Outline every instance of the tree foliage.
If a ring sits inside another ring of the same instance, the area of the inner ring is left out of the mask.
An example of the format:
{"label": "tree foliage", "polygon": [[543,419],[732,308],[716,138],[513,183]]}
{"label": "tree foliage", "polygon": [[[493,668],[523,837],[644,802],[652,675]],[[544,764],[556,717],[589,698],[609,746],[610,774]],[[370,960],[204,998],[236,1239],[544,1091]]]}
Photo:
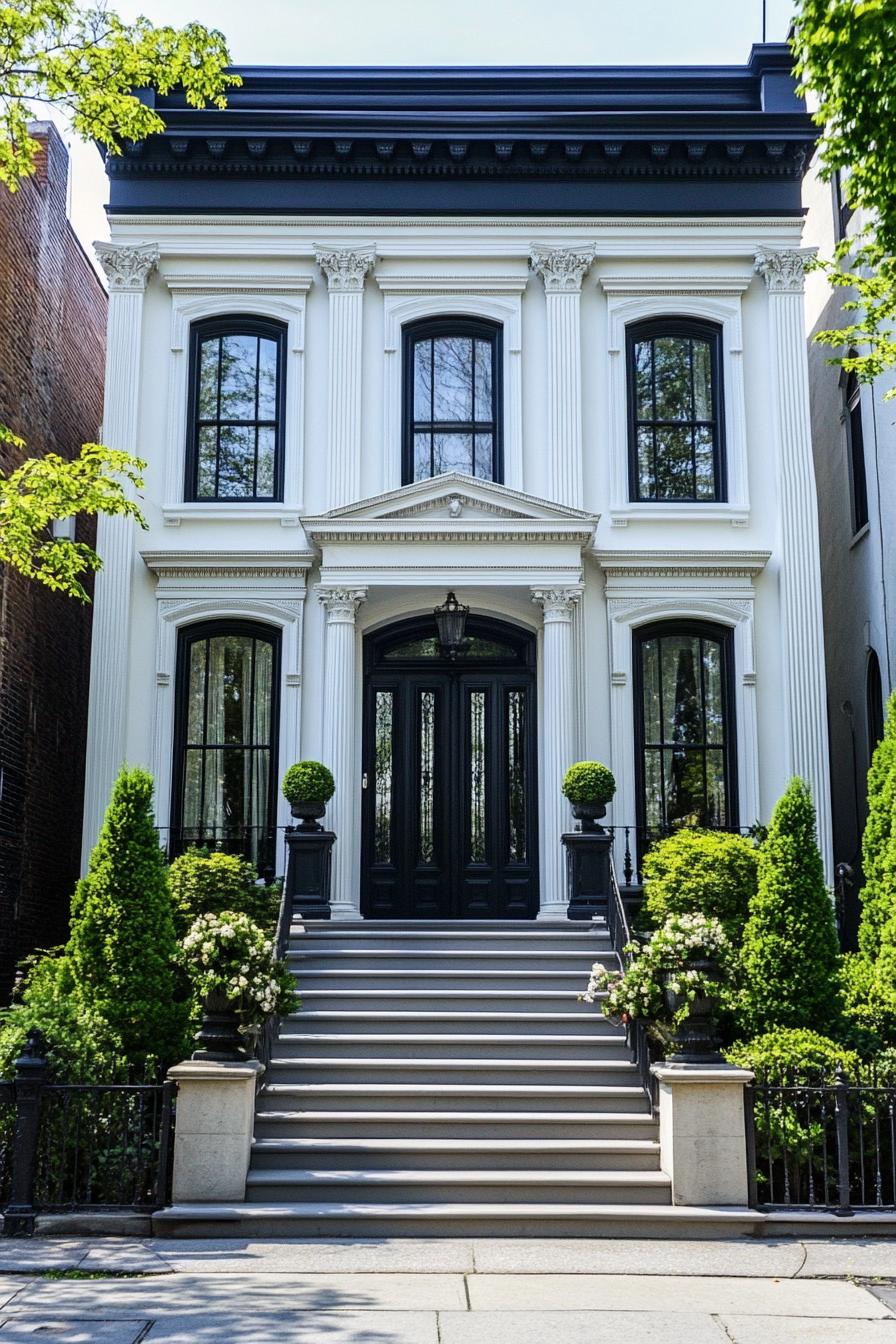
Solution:
{"label": "tree foliage", "polygon": [[839,949],[832,902],[825,885],[822,862],[817,843],[815,811],[807,784],[794,778],[776,805],[758,860],[758,884],[744,933],[742,960],[744,987],[742,1021],[753,1034],[779,1027],[800,1027],[824,1030],[834,1026],[840,1018]]}
{"label": "tree foliage", "polygon": [[[0,471],[0,561],[49,587],[86,602],[90,598],[81,580],[101,567],[100,558],[87,543],[51,536],[52,522],[78,514],[127,516],[146,526],[138,505],[128,494],[128,485],[142,489],[144,463],[124,452],[93,443],[84,444],[78,457],[69,462],[53,452],[41,458],[29,459],[7,475]],[[22,448],[22,440],[0,425],[0,441]]]}
{"label": "tree foliage", "polygon": [[83,9],[73,0],[4,0],[0,7],[0,182],[14,191],[22,178],[33,173],[40,144],[27,132],[35,102],[60,108],[80,136],[97,141],[111,154],[119,154],[124,141],[138,142],[165,129],[161,117],[138,93],[150,89],[165,94],[179,87],[190,107],[225,106],[225,89],[240,84],[239,77],[227,71],[228,53],[223,35],[193,22],[180,29],[154,26],[143,16],[128,24],[102,4]]}
{"label": "tree foliage", "polygon": [[840,330],[820,332],[815,339],[845,351],[834,359],[868,382],[896,363],[896,342],[892,329],[896,313],[896,60],[896,2],[892,0],[800,0],[791,41],[803,90],[817,99],[815,118],[822,127],[819,164],[824,180],[840,172],[848,204],[863,213],[857,231],[839,243],[833,258],[821,262],[831,285],[855,291],[842,305],[854,318]]}

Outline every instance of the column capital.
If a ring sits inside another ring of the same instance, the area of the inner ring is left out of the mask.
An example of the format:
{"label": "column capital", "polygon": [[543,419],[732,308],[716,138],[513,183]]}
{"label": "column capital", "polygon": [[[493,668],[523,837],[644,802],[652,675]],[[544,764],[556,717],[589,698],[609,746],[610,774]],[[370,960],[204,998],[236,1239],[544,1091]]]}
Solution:
{"label": "column capital", "polygon": [[583,277],[595,260],[596,252],[593,248],[548,250],[532,247],[529,259],[531,269],[542,276],[547,293],[580,293]]}
{"label": "column capital", "polygon": [[802,293],[804,289],[805,270],[816,254],[817,248],[789,249],[758,248],[755,254],[754,268],[765,280],[770,293]]}
{"label": "column capital", "polygon": [[150,275],[157,265],[160,255],[157,244],[125,245],[97,241],[94,245],[95,254],[107,277],[111,292],[144,292]]}
{"label": "column capital", "polygon": [[560,622],[567,623],[571,622],[573,609],[581,597],[584,587],[580,584],[562,587],[548,588],[534,588],[530,590],[533,602],[541,606],[543,610],[545,624]]}
{"label": "column capital", "polygon": [[365,277],[375,262],[375,250],[371,248],[357,251],[346,249],[336,249],[330,250],[316,249],[315,255],[318,264],[327,276],[328,288],[331,292],[359,292],[363,290]]}
{"label": "column capital", "polygon": [[328,624],[354,624],[358,606],[367,599],[367,587],[344,588],[318,585],[316,590],[318,598],[326,610]]}

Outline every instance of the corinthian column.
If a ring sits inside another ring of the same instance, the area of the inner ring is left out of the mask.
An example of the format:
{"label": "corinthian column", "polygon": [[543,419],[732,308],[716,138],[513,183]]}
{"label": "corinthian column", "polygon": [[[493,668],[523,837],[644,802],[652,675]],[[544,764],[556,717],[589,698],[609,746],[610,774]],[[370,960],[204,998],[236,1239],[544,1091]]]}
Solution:
{"label": "corinthian column", "polygon": [[[98,834],[114,780],[126,755],[126,712],[134,522],[129,518],[98,515],[97,550],[104,564],[95,581],[92,622],[91,666],[82,861],[84,867]],[[137,454],[143,299],[147,282],[160,257],[156,244],[133,246],[97,243],[94,248],[109,281],[103,432],[104,442],[111,448]]]}
{"label": "corinthian column", "polygon": [[561,792],[563,776],[574,759],[575,741],[573,718],[574,702],[572,620],[574,608],[582,593],[581,585],[569,587],[531,590],[533,600],[542,607],[544,623],[542,658],[542,718],[539,747],[540,751],[542,795],[540,799],[542,874],[539,919],[566,918],[568,905],[565,874],[565,856],[560,835],[571,827],[570,809]]}
{"label": "corinthian column", "polygon": [[361,438],[362,325],[364,280],[374,261],[374,251],[318,250],[316,260],[328,279],[329,310],[328,506],[332,508],[358,500],[359,495]]}
{"label": "corinthian column", "polygon": [[788,773],[801,776],[810,785],[817,809],[819,842],[828,882],[832,882],[832,848],[829,765],[818,517],[809,412],[808,373],[803,299],[805,266],[815,251],[792,249],[778,251],[763,249],[756,254],[756,268],[767,284],[780,521],[781,552],[780,583],[787,725]]}
{"label": "corinthian column", "polygon": [[318,596],[326,611],[323,761],[334,773],[336,789],[328,809],[330,826],[337,838],[333,848],[331,918],[355,918],[359,915],[358,894],[353,879],[359,839],[356,818],[359,778],[355,716],[356,686],[356,659],[355,620],[358,607],[366,598],[366,588],[337,588],[320,585]]}
{"label": "corinthian column", "polygon": [[529,258],[532,269],[543,277],[546,294],[547,318],[547,340],[548,456],[549,466],[548,495],[557,502],[582,508],[583,492],[582,403],[581,372],[580,303],[582,281],[596,254],[591,250],[559,250],[551,251],[533,250]]}

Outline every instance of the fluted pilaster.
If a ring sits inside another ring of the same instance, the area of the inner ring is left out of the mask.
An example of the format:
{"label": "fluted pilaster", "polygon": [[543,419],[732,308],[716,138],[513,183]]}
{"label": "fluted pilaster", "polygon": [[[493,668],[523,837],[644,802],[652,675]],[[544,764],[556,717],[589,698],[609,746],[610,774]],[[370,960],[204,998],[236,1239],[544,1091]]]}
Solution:
{"label": "fluted pilaster", "polygon": [[780,511],[781,555],[780,583],[788,732],[788,772],[803,777],[811,788],[817,809],[819,842],[828,881],[832,881],[832,847],[829,763],[818,517],[809,410],[808,375],[803,298],[805,264],[814,253],[809,249],[762,250],[756,256],[756,268],[765,279],[769,290],[769,329],[773,372]]}
{"label": "fluted pilaster", "polygon": [[363,289],[365,277],[375,259],[372,251],[318,251],[318,263],[327,276],[329,293],[329,321],[328,504],[330,508],[358,500],[360,489]]}
{"label": "fluted pilaster", "polygon": [[352,918],[358,915],[358,893],[352,889],[353,858],[358,847],[356,816],[357,789],[355,713],[355,620],[358,607],[366,598],[366,588],[334,588],[320,586],[318,596],[326,611],[325,668],[323,739],[324,762],[334,772],[336,790],[328,809],[328,824],[337,836],[333,851],[331,918]]}
{"label": "fluted pilaster", "polygon": [[572,621],[574,608],[581,595],[581,586],[532,590],[532,599],[543,609],[544,621],[542,660],[542,730],[540,735],[542,791],[540,799],[542,874],[539,918],[565,918],[568,905],[565,872],[565,857],[561,836],[571,825],[570,809],[561,792],[563,776],[574,759],[575,744],[573,710],[574,706]]}
{"label": "fluted pilaster", "polygon": [[534,250],[529,257],[532,269],[542,276],[545,284],[547,315],[547,372],[549,495],[558,502],[581,508],[583,498],[581,348],[580,302],[582,281],[595,256],[594,251],[557,249],[549,252]]}
{"label": "fluted pilaster", "polygon": [[[82,858],[85,865],[100,828],[114,780],[126,756],[128,660],[132,569],[134,553],[134,523],[128,518],[98,515],[97,549],[104,566],[96,576],[92,620],[91,673]],[[98,243],[95,250],[109,280],[103,438],[111,448],[137,453],[143,296],[148,278],[158,262],[159,252],[155,244],[133,247]]]}

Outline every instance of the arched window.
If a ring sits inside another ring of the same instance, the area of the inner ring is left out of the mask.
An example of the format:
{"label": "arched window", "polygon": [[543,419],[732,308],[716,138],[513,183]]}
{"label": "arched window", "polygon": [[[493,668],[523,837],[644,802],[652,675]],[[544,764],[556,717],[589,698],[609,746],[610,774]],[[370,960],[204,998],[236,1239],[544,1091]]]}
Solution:
{"label": "arched window", "polygon": [[853,520],[853,533],[859,532],[869,521],[866,473],[862,417],[861,387],[855,372],[850,372],[847,376],[844,392],[846,426],[849,455],[850,477]]}
{"label": "arched window", "polygon": [[273,501],[282,499],[282,452],[284,391],[283,362],[286,329],[277,322],[245,316],[236,316],[195,323],[191,330],[189,426],[185,495],[191,501]]}
{"label": "arched window", "polygon": [[636,324],[627,329],[630,486],[631,500],[641,502],[701,502],[726,500],[720,347],[721,329],[713,324],[678,318],[664,318]]}
{"label": "arched window", "polygon": [[676,623],[646,627],[635,632],[635,675],[639,825],[652,834],[683,824],[723,828],[737,826],[735,735],[733,714],[731,633],[707,624]]}
{"label": "arched window", "polygon": [[491,481],[502,480],[501,408],[500,373],[501,329],[497,324],[464,317],[414,323],[404,329],[404,413],[403,482],[407,484],[456,470]]}
{"label": "arched window", "polygon": [[244,854],[261,870],[274,864],[276,749],[278,727],[279,634],[269,627],[240,621],[218,621],[185,628],[179,636],[172,819],[172,850],[177,851],[192,845],[206,845]]}
{"label": "arched window", "polygon": [[868,655],[866,674],[866,712],[869,762],[876,747],[883,737],[884,731],[884,715],[882,683],[879,661],[876,653],[872,648]]}

